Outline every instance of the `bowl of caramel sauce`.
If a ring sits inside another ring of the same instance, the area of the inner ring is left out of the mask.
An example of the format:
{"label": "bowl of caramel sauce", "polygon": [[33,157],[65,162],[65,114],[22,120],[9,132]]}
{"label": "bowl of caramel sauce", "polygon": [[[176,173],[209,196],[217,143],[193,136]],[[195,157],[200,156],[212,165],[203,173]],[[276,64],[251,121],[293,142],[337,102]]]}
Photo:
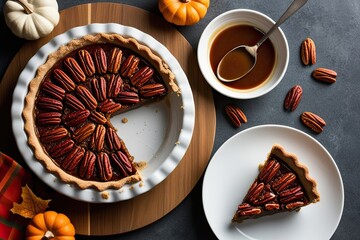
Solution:
{"label": "bowl of caramel sauce", "polygon": [[[204,77],[213,89],[226,96],[238,99],[249,99],[259,97],[269,92],[279,84],[285,74],[289,60],[289,50],[287,41],[284,33],[280,28],[276,29],[271,35],[258,49],[257,61],[255,66],[252,71],[242,78],[236,81],[227,83],[219,80],[216,75],[217,66],[224,55],[233,48],[240,45],[255,45],[258,41],[275,23],[271,18],[262,13],[248,9],[235,9],[223,13],[212,20],[205,28],[200,38],[197,50],[198,62],[201,71]],[[230,64],[220,71],[234,71],[236,63]]]}

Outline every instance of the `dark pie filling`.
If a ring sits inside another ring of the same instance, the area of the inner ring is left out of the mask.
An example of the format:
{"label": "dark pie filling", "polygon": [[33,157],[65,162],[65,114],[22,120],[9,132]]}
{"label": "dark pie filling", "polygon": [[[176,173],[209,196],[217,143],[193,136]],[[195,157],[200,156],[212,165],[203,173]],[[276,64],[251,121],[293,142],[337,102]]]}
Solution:
{"label": "dark pie filling", "polygon": [[[116,133],[110,122],[111,115],[132,109],[150,101],[158,100],[167,94],[167,89],[160,75],[146,60],[130,49],[107,43],[89,45],[72,52],[65,56],[48,71],[43,80],[36,98],[34,113],[36,121],[36,131],[39,139],[45,151],[60,168],[72,175],[85,180],[104,181],[115,181],[134,174],[136,170],[133,164],[133,158],[128,151],[124,143]],[[85,76],[84,80],[78,81],[69,68],[64,64],[69,58],[74,59]],[[74,89],[67,89],[54,75],[59,69],[69,77],[74,84]],[[85,50],[90,56],[90,60],[94,65],[90,75],[82,63],[78,53]],[[114,72],[114,68],[110,69],[110,63],[113,59],[112,52],[115,47],[122,51],[119,69]],[[96,52],[100,49],[104,50],[106,57],[102,59],[102,63],[106,62],[108,68],[102,73],[96,64]],[[151,72],[151,77],[146,79],[145,75],[137,77],[145,82],[139,86],[131,80],[137,72],[144,71],[146,67],[147,73]],[[126,71],[124,66],[130,62],[131,69]]]}

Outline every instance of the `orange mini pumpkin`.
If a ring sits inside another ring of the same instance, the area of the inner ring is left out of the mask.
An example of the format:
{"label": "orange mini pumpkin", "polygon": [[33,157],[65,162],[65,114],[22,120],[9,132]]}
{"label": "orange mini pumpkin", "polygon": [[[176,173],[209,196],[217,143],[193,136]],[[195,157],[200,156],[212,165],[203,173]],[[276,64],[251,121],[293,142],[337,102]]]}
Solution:
{"label": "orange mini pumpkin", "polygon": [[188,25],[192,25],[196,23],[205,16],[211,0],[159,0],[158,5],[160,11],[166,20],[171,23],[181,26]]}
{"label": "orange mini pumpkin", "polygon": [[69,218],[65,215],[54,211],[47,211],[44,213],[40,213],[35,216],[32,220],[27,227],[26,232],[26,240],[42,240],[46,239],[69,240],[75,240],[75,229]]}

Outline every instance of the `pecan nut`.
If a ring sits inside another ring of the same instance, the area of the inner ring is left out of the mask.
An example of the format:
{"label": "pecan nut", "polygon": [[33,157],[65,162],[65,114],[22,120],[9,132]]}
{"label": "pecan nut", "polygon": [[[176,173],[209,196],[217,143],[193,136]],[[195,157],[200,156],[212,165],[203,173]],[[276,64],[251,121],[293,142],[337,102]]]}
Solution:
{"label": "pecan nut", "polygon": [[261,205],[268,202],[273,201],[276,197],[276,195],[274,193],[270,192],[265,192],[264,194],[260,195],[257,199],[253,201],[254,205]]}
{"label": "pecan nut", "polygon": [[68,130],[66,128],[62,127],[56,127],[58,128],[49,129],[40,133],[40,138],[41,142],[46,142],[44,143],[52,142],[56,142],[65,138],[65,137],[69,136]]}
{"label": "pecan nut", "polygon": [[67,139],[53,146],[49,149],[49,153],[53,158],[57,158],[61,157],[65,155],[69,152],[71,151],[75,144],[73,140],[69,139]]}
{"label": "pecan nut", "polygon": [[272,210],[276,210],[280,209],[280,205],[276,203],[266,203],[264,206],[266,210],[270,211]]}
{"label": "pecan nut", "polygon": [[120,151],[116,151],[116,152],[111,154],[111,159],[114,167],[115,166],[117,168],[121,175],[125,177],[133,174],[133,173],[135,169],[133,169],[131,162],[127,156],[122,152]]}
{"label": "pecan nut", "polygon": [[86,76],[82,69],[74,58],[70,57],[69,57],[65,59],[63,63],[65,68],[71,75],[76,82],[85,82],[86,80]]}
{"label": "pecan nut", "polygon": [[290,172],[289,172],[282,175],[272,183],[272,187],[275,191],[280,192],[284,189],[285,189],[291,185],[296,179],[296,175],[294,173]]}
{"label": "pecan nut", "polygon": [[301,100],[303,93],[302,87],[299,85],[295,85],[289,90],[284,101],[284,106],[285,110],[293,112],[291,111],[293,111],[297,108]]}
{"label": "pecan nut", "polygon": [[265,183],[267,183],[271,181],[277,173],[279,171],[280,167],[280,163],[275,160],[271,160],[267,162],[261,171],[259,175],[259,179]]}
{"label": "pecan nut", "polygon": [[108,94],[107,94],[109,98],[115,98],[121,90],[121,89],[123,82],[122,78],[118,75],[112,74],[109,79],[109,81]]}
{"label": "pecan nut", "polygon": [[122,64],[120,71],[122,76],[125,77],[130,77],[134,74],[137,69],[138,65],[140,61],[141,60],[137,57],[133,55],[129,55]]}
{"label": "pecan nut", "polygon": [[235,127],[237,127],[241,126],[242,123],[246,123],[247,121],[247,117],[239,107],[233,104],[227,104],[225,107],[225,112],[228,118]]}
{"label": "pecan nut", "polygon": [[116,47],[111,50],[108,61],[108,66],[107,70],[112,73],[117,73],[119,71],[121,63],[122,55],[122,50]]}
{"label": "pecan nut", "polygon": [[164,85],[160,83],[153,83],[155,84],[150,84],[144,85],[144,86],[140,88],[140,95],[144,97],[145,98],[149,98],[157,96],[160,96],[166,93],[166,89]]}
{"label": "pecan nut", "polygon": [[317,80],[323,82],[330,83],[334,83],[336,82],[337,74],[335,71],[327,68],[316,68],[312,73],[312,77]]}
{"label": "pecan nut", "polygon": [[303,112],[301,115],[301,120],[303,123],[305,125],[316,133],[321,133],[326,125],[326,122],[319,116],[311,112]]}
{"label": "pecan nut", "polygon": [[264,188],[264,183],[258,183],[254,188],[250,191],[249,192],[248,196],[245,198],[249,200],[247,201],[254,202],[257,198],[262,192]]}
{"label": "pecan nut", "polygon": [[106,130],[105,126],[101,125],[97,125],[97,126],[94,132],[91,137],[90,142],[90,148],[94,151],[100,152],[103,149],[105,136]]}
{"label": "pecan nut", "polygon": [[301,59],[304,65],[314,65],[316,62],[316,47],[314,42],[311,38],[307,38],[302,42],[301,47]]}
{"label": "pecan nut", "polygon": [[85,153],[85,149],[79,146],[74,147],[72,150],[64,159],[61,163],[62,168],[67,170],[69,171],[73,171],[78,165],[82,159]]}
{"label": "pecan nut", "polygon": [[100,103],[98,107],[98,110],[106,114],[112,114],[117,111],[121,109],[122,105],[119,103],[117,103],[110,99],[106,99],[106,100]]}
{"label": "pecan nut", "polygon": [[295,201],[297,202],[293,202],[285,205],[285,208],[289,210],[294,210],[300,207],[305,205],[305,203],[301,201]]}
{"label": "pecan nut", "polygon": [[244,204],[239,205],[237,212],[237,215],[244,216],[248,216],[257,215],[261,213],[262,212],[261,208],[257,207],[254,207],[246,203],[242,203]]}
{"label": "pecan nut", "polygon": [[97,167],[99,176],[101,180],[106,181],[110,180],[112,177],[113,173],[110,161],[110,159],[107,153],[103,152],[100,152],[97,156]]}
{"label": "pecan nut", "polygon": [[93,133],[95,129],[95,125],[92,123],[88,123],[76,129],[73,134],[73,138],[77,143],[81,143],[82,142],[86,139]]}
{"label": "pecan nut", "polygon": [[66,125],[70,127],[76,126],[86,121],[86,120],[90,114],[90,111],[86,109],[84,110],[76,111],[69,113],[63,117],[63,120]]}
{"label": "pecan nut", "polygon": [[278,200],[282,203],[288,203],[293,202],[297,200],[301,200],[302,197],[304,197],[304,192],[302,191],[300,186],[295,186],[297,187],[294,187],[287,189],[284,190],[279,193],[279,197],[281,198]]}
{"label": "pecan nut", "polygon": [[54,99],[42,96],[37,98],[37,107],[39,107],[41,109],[49,111],[60,111],[63,109],[63,105],[61,101]]}
{"label": "pecan nut", "polygon": [[107,70],[107,60],[105,51],[101,48],[98,48],[94,50],[94,59],[95,69],[98,74],[101,75],[105,74]]}
{"label": "pecan nut", "polygon": [[119,92],[115,100],[115,101],[120,103],[123,104],[135,104],[139,102],[140,100],[138,94],[135,92]]}
{"label": "pecan nut", "polygon": [[83,156],[79,171],[79,176],[86,179],[90,179],[94,174],[95,168],[96,157],[95,153],[94,153],[90,151],[86,151],[84,156]]}
{"label": "pecan nut", "polygon": [[91,87],[92,92],[95,98],[100,102],[106,99],[107,89],[107,84],[105,78],[101,77],[99,78],[94,78],[90,81]]}
{"label": "pecan nut", "polygon": [[60,123],[61,122],[61,118],[62,114],[58,112],[41,112],[43,113],[38,113],[36,117],[37,124],[44,126],[47,125],[56,125]]}
{"label": "pecan nut", "polygon": [[87,50],[83,49],[81,50],[78,51],[79,66],[80,64],[84,72],[87,76],[91,76],[95,74],[95,66],[92,58],[90,54]]}
{"label": "pecan nut", "polygon": [[118,150],[122,149],[122,140],[120,138],[116,133],[116,131],[112,128],[108,128],[106,132],[106,139],[107,145],[110,151],[111,150]]}
{"label": "pecan nut", "polygon": [[65,99],[65,104],[70,108],[73,110],[77,111],[78,110],[84,110],[85,108],[85,107],[81,101],[73,95],[71,94],[66,94],[65,98],[64,101]]}
{"label": "pecan nut", "polygon": [[55,99],[60,100],[60,101],[64,99],[65,95],[65,90],[49,81],[47,81],[42,84],[42,88],[41,88],[43,92],[49,96],[54,98]]}
{"label": "pecan nut", "polygon": [[142,68],[133,75],[130,80],[131,84],[136,87],[139,88],[141,87],[149,81],[153,75],[154,71],[153,69],[148,67],[149,66],[146,66]]}
{"label": "pecan nut", "polygon": [[86,107],[90,110],[94,110],[97,106],[97,101],[92,94],[85,86],[80,85],[76,87],[76,89],[77,95]]}
{"label": "pecan nut", "polygon": [[70,92],[74,90],[76,86],[72,79],[70,79],[70,78],[65,72],[60,69],[54,69],[53,74],[53,76],[56,81],[66,92]]}
{"label": "pecan nut", "polygon": [[90,114],[89,119],[94,122],[100,124],[104,125],[103,124],[107,123],[108,120],[107,119],[103,113],[96,111],[92,111]]}

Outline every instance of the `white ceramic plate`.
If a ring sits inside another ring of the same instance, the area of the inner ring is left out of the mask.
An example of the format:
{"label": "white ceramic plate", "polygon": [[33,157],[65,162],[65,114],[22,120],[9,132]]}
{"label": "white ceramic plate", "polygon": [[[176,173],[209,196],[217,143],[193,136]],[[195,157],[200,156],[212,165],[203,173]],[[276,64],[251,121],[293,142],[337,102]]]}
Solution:
{"label": "white ceramic plate", "polygon": [[[46,183],[61,193],[75,199],[88,202],[107,203],[130,199],[148,191],[165,179],[175,168],[183,157],[191,141],[194,126],[195,110],[192,92],[188,80],[179,63],[166,47],[149,35],[134,28],[112,23],[110,24],[92,24],[74,28],[58,36],[42,47],[29,61],[20,75],[14,92],[11,112],[13,123],[13,131],[20,151],[26,162],[35,174]],[[82,190],[73,185],[63,183],[54,175],[46,171],[41,163],[34,158],[33,153],[27,143],[27,137],[23,129],[24,123],[21,115],[24,105],[24,101],[29,83],[35,75],[37,68],[45,62],[48,54],[55,51],[62,45],[75,38],[79,38],[87,34],[95,34],[101,32],[117,33],[127,37],[132,37],[154,50],[170,67],[182,92],[180,97],[175,94],[170,94],[162,101],[139,108],[130,112],[114,116],[111,120],[121,137],[126,143],[129,150],[135,158],[135,161],[147,161],[147,166],[141,173],[143,180],[139,183],[124,186],[121,190],[107,190],[110,199],[103,199],[100,192],[94,189]],[[124,124],[120,120],[126,116],[128,123]]]}
{"label": "white ceramic plate", "polygon": [[[278,240],[297,239],[330,239],[337,227],[342,215],[344,200],[344,190],[341,176],[335,162],[329,153],[320,143],[310,136],[298,130],[289,127],[278,125],[263,125],[245,130],[237,134],[228,140],[220,147],[211,160],[204,176],[203,191],[203,206],[208,221],[213,231],[219,239],[274,239]],[[247,220],[240,224],[232,224],[231,220],[238,206],[241,202],[258,173],[258,165],[264,161],[275,143],[282,145],[287,152],[296,154],[301,162],[308,166],[310,175],[317,181],[321,198],[320,202],[306,206],[298,212],[282,213],[257,219]]]}

